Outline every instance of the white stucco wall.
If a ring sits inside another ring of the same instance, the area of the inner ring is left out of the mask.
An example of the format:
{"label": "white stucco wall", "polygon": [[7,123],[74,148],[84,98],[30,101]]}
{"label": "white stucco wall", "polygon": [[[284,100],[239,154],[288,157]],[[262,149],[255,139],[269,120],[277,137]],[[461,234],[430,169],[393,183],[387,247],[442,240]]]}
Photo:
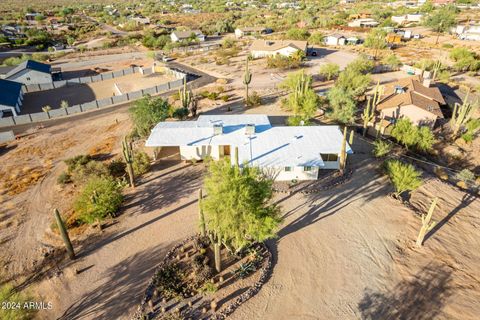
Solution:
{"label": "white stucco wall", "polygon": [[304,180],[316,180],[318,177],[319,168],[317,167],[312,167],[311,171],[304,171],[304,167],[292,167],[292,171],[286,171],[282,168],[276,171],[278,174],[275,180],[278,181]]}
{"label": "white stucco wall", "polygon": [[252,52],[251,53],[254,58],[262,58],[264,57],[277,55],[277,54],[285,56],[290,56],[297,51],[298,51],[298,49],[290,47],[286,47],[275,51],[260,51],[252,50]]}
{"label": "white stucco wall", "polygon": [[51,74],[47,73],[45,73],[33,70],[26,69],[14,75],[7,79],[8,80],[22,83],[26,85],[33,84],[40,84],[49,83],[53,82]]}
{"label": "white stucco wall", "polygon": [[220,159],[220,150],[219,146],[180,146],[180,155],[182,160],[189,160],[194,159],[199,160],[207,158],[205,157],[210,157],[216,160]]}

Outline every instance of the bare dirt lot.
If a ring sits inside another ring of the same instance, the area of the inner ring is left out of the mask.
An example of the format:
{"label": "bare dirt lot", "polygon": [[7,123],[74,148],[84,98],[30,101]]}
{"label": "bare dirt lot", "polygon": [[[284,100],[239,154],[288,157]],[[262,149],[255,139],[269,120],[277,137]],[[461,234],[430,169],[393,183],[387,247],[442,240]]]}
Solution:
{"label": "bare dirt lot", "polygon": [[60,108],[62,100],[67,101],[70,106],[110,97],[121,93],[115,87],[115,83],[120,89],[122,94],[148,88],[174,80],[174,76],[162,74],[143,75],[139,73],[134,74],[103,81],[86,84],[70,85],[65,87],[44,91],[25,94],[22,109],[22,114],[38,112],[42,112],[42,107],[49,105],[53,109]]}
{"label": "bare dirt lot", "polygon": [[[231,319],[357,319],[361,317],[379,319],[477,319],[480,312],[480,253],[478,249],[480,242],[480,200],[430,177],[421,188],[413,193],[411,201],[416,208],[425,211],[434,195],[439,197],[439,205],[434,217],[438,224],[429,234],[423,248],[415,248],[414,243],[420,224],[419,216],[387,195],[392,190],[386,178],[379,174],[379,164],[370,157],[368,147],[356,140],[353,147],[357,154],[348,159],[355,170],[349,182],[329,190],[311,194],[278,194],[275,200],[281,204],[285,219],[277,239],[268,243],[274,254],[273,275],[257,295],[234,313]],[[138,188],[126,190],[127,200],[119,217],[109,223],[103,231],[92,229],[73,239],[79,258],[72,263],[61,263],[48,270],[45,276],[28,283],[27,288],[45,300],[53,302],[53,309],[39,312],[40,319],[127,319],[138,303],[156,265],[171,246],[197,231],[197,211],[196,190],[200,187],[204,166],[161,161],[142,180]],[[4,274],[19,283],[41,263],[46,247],[61,246],[60,238],[50,232],[52,209],[69,210],[71,197],[56,185],[56,177],[64,169],[63,158],[93,151],[114,155],[119,153],[118,143],[130,126],[125,113],[79,120],[75,125],[63,125],[41,130],[16,142],[0,154],[1,161],[10,165],[1,167],[2,181],[25,181],[30,187],[16,186],[13,193],[5,185],[2,190],[1,241]],[[30,168],[40,170],[40,177],[31,181]]]}

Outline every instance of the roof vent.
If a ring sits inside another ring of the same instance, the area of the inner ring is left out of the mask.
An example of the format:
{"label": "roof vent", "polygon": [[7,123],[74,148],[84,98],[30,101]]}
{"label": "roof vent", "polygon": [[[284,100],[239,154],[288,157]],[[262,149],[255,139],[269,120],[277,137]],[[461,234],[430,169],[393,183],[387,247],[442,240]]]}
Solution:
{"label": "roof vent", "polygon": [[394,92],[397,94],[405,93],[405,89],[403,87],[399,86],[395,86],[394,88]]}
{"label": "roof vent", "polygon": [[223,125],[221,124],[214,124],[213,127],[213,134],[215,135],[219,135],[223,134]]}
{"label": "roof vent", "polygon": [[245,134],[248,135],[253,135],[255,132],[255,125],[253,124],[246,124],[245,127]]}
{"label": "roof vent", "polygon": [[266,40],[265,43],[265,45],[270,46],[272,46],[274,43],[275,42]]}

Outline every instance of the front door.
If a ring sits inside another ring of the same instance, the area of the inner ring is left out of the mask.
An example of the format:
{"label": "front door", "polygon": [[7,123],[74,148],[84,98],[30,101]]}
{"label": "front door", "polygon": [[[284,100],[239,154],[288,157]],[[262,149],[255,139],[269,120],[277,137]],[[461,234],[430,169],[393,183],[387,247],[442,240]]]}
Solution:
{"label": "front door", "polygon": [[230,146],[231,145],[225,145],[224,148],[224,156],[229,156],[231,155]]}

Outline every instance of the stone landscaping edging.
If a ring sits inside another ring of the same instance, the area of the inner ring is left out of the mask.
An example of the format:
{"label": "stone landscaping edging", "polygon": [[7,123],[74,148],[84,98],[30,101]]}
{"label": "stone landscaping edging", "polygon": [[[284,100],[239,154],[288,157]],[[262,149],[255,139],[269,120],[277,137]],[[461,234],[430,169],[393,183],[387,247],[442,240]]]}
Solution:
{"label": "stone landscaping edging", "polygon": [[[260,275],[259,280],[252,285],[247,291],[243,293],[232,302],[218,312],[212,315],[209,319],[216,320],[220,320],[225,319],[235,311],[240,305],[248,300],[258,293],[260,289],[269,278],[272,271],[272,263],[273,257],[271,251],[263,242],[259,244],[265,250],[263,266],[260,270]],[[137,310],[132,317],[131,320],[144,320],[144,312],[149,300],[153,297],[153,293],[155,289],[155,276],[168,262],[169,264],[174,257],[177,250],[189,242],[193,241],[199,235],[195,235],[185,239],[169,250],[161,262],[157,266],[154,271],[154,275],[151,279],[148,285],[143,298]]]}
{"label": "stone landscaping edging", "polygon": [[289,194],[293,193],[310,194],[328,190],[345,183],[350,180],[353,174],[353,169],[350,169],[344,174],[329,181],[325,184],[318,187],[305,190],[298,190],[290,189],[284,190],[276,188],[272,188],[274,192],[279,193]]}

